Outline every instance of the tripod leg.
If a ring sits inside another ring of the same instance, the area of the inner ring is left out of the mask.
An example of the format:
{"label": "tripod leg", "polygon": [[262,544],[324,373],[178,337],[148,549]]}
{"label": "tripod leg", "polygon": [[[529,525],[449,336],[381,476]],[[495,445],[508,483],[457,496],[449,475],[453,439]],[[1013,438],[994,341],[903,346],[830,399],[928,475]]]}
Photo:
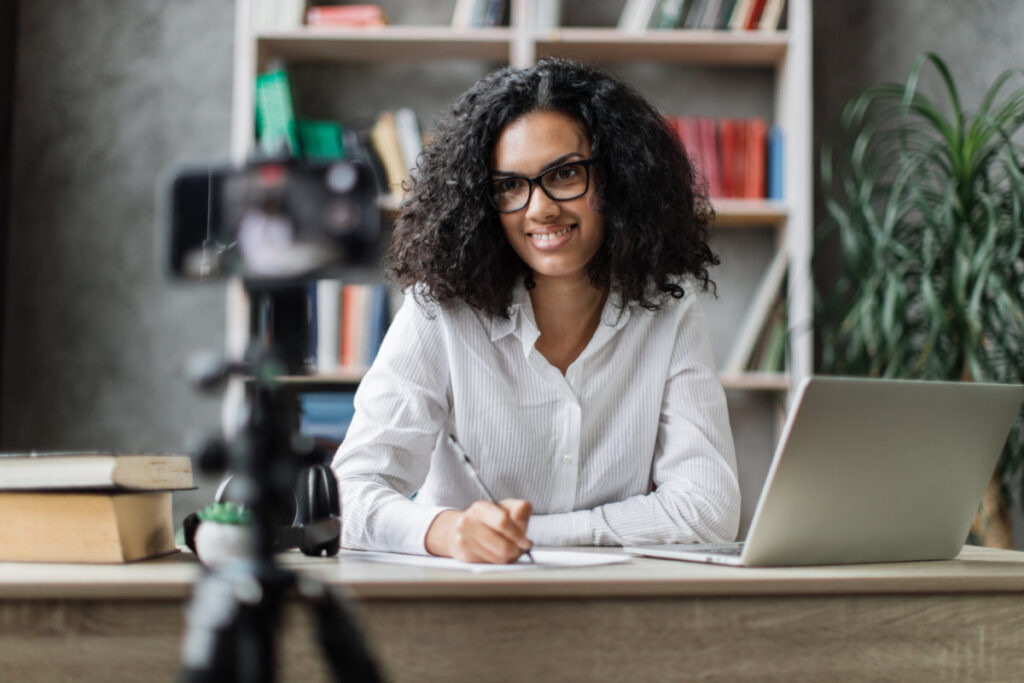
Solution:
{"label": "tripod leg", "polygon": [[309,600],[316,617],[318,633],[321,649],[332,670],[335,680],[359,683],[382,683],[382,679],[362,637],[352,618],[342,604],[336,601],[325,586],[306,577],[298,577],[299,591]]}
{"label": "tripod leg", "polygon": [[211,683],[237,680],[235,665],[237,661],[235,636],[241,613],[230,582],[216,573],[209,573],[198,581],[187,614],[187,623],[183,649],[183,667],[177,678],[178,683]]}

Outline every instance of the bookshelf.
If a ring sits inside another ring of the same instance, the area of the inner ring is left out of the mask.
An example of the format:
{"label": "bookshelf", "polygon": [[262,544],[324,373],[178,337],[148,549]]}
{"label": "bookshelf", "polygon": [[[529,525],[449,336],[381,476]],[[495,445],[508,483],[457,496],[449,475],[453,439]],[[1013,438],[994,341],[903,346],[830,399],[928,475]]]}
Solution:
{"label": "bookshelf", "polygon": [[[244,158],[254,144],[252,101],[254,78],[271,64],[396,65],[443,61],[525,66],[544,56],[562,56],[612,66],[637,63],[769,71],[772,87],[774,123],[784,131],[784,201],[723,199],[713,201],[717,215],[713,229],[732,233],[771,231],[774,250],[785,250],[788,259],[787,302],[789,355],[786,373],[733,372],[722,375],[723,384],[730,390],[782,394],[812,372],[812,295],[810,263],[812,236],[811,0],[787,0],[785,31],[653,30],[626,33],[615,28],[569,27],[541,30],[531,26],[532,0],[511,0],[510,26],[497,28],[453,29],[446,25],[401,25],[356,29],[328,28],[250,31],[251,0],[237,0],[232,148],[236,161]],[[239,330],[246,330],[247,307],[240,305],[237,295],[229,296],[228,340],[239,339]],[[305,383],[328,382],[356,385],[362,375],[356,370],[300,380]],[[397,197],[382,198],[382,211],[397,209]],[[728,290],[727,282],[719,282],[719,290]]]}

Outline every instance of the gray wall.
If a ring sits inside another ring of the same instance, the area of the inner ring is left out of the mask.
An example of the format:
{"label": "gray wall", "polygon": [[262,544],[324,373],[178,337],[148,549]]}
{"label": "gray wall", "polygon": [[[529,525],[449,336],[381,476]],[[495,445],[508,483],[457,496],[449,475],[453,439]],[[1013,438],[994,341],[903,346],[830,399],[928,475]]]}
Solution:
{"label": "gray wall", "polygon": [[155,266],[154,200],[158,176],[164,167],[177,160],[226,158],[229,144],[233,5],[229,0],[67,2],[60,0],[33,0],[19,5],[9,258],[5,266],[6,312],[4,331],[2,439],[4,449],[109,449],[122,451],[181,450],[192,435],[217,427],[218,401],[198,398],[183,378],[181,368],[190,351],[223,348],[223,294],[218,287],[173,286]]}
{"label": "gray wall", "polygon": [[[154,191],[160,171],[175,161],[224,159],[228,153],[234,4],[228,0],[77,0],[32,0],[19,3],[9,253],[3,272],[5,289],[0,411],[0,448],[98,448],[128,451],[182,449],[191,437],[217,428],[218,404],[191,391],[180,370],[191,351],[222,347],[224,300],[218,287],[173,285],[155,267]],[[917,52],[936,49],[949,61],[968,101],[973,101],[998,72],[1023,60],[1024,4],[988,0],[820,0],[815,3],[815,125],[818,132],[829,130],[845,99],[872,82],[901,79]],[[355,101],[345,79],[367,80],[364,70],[312,67],[295,75],[297,82],[335,76],[332,91],[304,93],[300,105],[311,115],[330,115],[340,102],[356,118],[371,116],[379,107],[375,98],[394,98],[395,87]],[[479,73],[463,68],[446,75],[430,63],[410,73],[403,91],[426,119]],[[734,420],[761,421],[749,436],[737,441],[740,452],[770,453],[771,408],[761,396],[734,396]],[[721,100],[713,75],[680,73],[691,84],[665,105],[681,113],[702,113],[703,105]],[[771,82],[756,72],[729,76],[730,105],[759,115]],[[437,23],[449,16],[452,0],[383,3],[390,16],[414,23]],[[566,0],[571,23],[613,23],[622,1]],[[768,235],[751,258],[748,245],[724,243],[719,246],[734,268],[746,258],[767,259]],[[178,497],[178,516],[209,493],[205,490],[191,499]],[[638,67],[623,74],[635,79],[660,78]],[[737,315],[724,300],[721,316]]]}

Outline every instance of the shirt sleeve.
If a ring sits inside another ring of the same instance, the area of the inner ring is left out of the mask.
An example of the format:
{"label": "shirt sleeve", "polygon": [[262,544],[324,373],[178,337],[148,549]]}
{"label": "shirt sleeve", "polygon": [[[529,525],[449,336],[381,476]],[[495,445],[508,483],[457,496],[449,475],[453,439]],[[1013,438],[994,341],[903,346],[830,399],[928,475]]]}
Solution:
{"label": "shirt sleeve", "polygon": [[342,509],[342,545],[347,548],[377,549],[425,555],[425,535],[435,517],[446,508],[417,503],[410,499],[426,478],[432,453],[448,413],[448,371],[443,339],[438,319],[427,312],[411,296],[407,296],[389,329],[373,364],[361,382],[355,396],[355,413],[344,441],[331,464],[338,478]]}
{"label": "shirt sleeve", "polygon": [[653,491],[590,509],[559,514],[539,515],[531,519],[528,531],[531,540],[538,545],[626,545],[726,541],[736,538],[740,514],[740,497],[734,448],[725,394],[717,375],[702,307],[694,300],[679,318],[661,409],[652,468]]}

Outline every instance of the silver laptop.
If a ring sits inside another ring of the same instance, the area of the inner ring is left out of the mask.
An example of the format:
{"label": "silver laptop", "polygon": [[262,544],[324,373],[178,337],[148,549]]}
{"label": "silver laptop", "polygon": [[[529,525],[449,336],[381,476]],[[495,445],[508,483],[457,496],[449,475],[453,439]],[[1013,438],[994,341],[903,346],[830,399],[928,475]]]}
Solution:
{"label": "silver laptop", "polygon": [[1024,385],[815,377],[805,379],[798,389],[783,430],[745,542],[719,545],[662,545],[625,547],[627,553],[654,557],[743,566],[790,566],[951,559],[961,551],[975,514],[1024,397]]}

